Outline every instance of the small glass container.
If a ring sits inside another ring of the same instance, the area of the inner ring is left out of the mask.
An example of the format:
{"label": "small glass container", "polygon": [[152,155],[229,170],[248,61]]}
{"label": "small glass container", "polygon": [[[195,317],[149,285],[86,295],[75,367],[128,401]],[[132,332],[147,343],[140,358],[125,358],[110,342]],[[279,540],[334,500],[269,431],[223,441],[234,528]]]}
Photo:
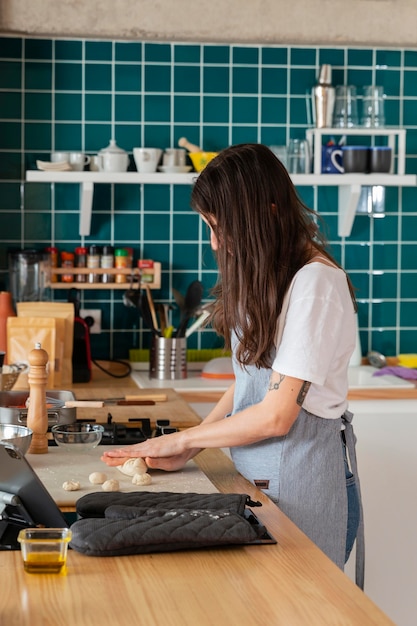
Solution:
{"label": "small glass container", "polygon": [[[100,266],[100,249],[97,245],[92,245],[88,248],[87,261],[87,267],[93,269],[98,269]],[[96,283],[100,282],[100,274],[92,272],[88,274],[88,283]]]}
{"label": "small glass container", "polygon": [[[102,249],[101,259],[100,264],[101,268],[114,268],[114,250],[113,246],[108,245],[104,245]],[[108,274],[102,274],[101,277],[103,283],[110,283],[115,281],[115,275],[110,273]]]}
{"label": "small glass container", "polygon": [[68,545],[72,537],[72,531],[68,528],[26,528],[19,532],[18,538],[21,548],[21,552],[25,571],[29,573],[60,573],[66,565]]}
{"label": "small glass container", "polygon": [[59,254],[58,249],[57,247],[50,246],[45,249],[48,254],[50,255],[51,267],[51,282],[58,282],[58,275],[53,272],[53,269],[58,267],[59,258]]}
{"label": "small glass container", "polygon": [[[70,252],[63,251],[61,254],[61,268],[74,268],[74,253]],[[73,272],[68,274],[62,274],[61,277],[62,282],[74,282],[74,276]]]}
{"label": "small glass container", "polygon": [[[129,255],[127,249],[123,248],[118,248],[114,251],[115,259],[115,268],[121,268],[125,269],[129,267]],[[127,282],[127,275],[123,273],[115,275],[115,283],[123,283]]]}
{"label": "small glass container", "polygon": [[[75,267],[80,268],[87,268],[87,247],[76,247],[75,250]],[[81,273],[82,274],[76,274],[75,281],[81,283],[86,282],[87,276]]]}

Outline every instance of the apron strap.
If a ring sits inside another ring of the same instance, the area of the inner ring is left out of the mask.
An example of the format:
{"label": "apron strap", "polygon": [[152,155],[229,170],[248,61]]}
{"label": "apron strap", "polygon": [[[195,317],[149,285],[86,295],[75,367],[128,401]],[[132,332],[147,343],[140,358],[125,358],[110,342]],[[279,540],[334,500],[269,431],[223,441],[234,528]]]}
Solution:
{"label": "apron strap", "polygon": [[355,477],[359,499],[360,519],[356,539],[356,561],[355,582],[363,591],[364,587],[365,563],[365,551],[364,528],[363,511],[360,484],[357,466],[356,447],[356,438],[353,431],[352,422],[353,415],[350,411],[346,410],[342,417],[342,422],[345,427],[344,433],[350,464],[350,468],[352,473]]}

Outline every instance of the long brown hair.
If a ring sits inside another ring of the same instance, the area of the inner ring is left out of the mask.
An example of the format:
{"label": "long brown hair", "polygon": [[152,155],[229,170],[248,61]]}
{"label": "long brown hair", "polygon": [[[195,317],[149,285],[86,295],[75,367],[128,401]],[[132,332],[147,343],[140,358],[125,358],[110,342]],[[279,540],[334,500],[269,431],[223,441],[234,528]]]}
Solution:
{"label": "long brown hair", "polygon": [[326,242],[319,232],[315,221],[316,213],[301,202],[286,169],[269,148],[260,144],[241,144],[225,149],[205,167],[194,185],[191,200],[192,208],[207,220],[220,244],[216,253],[219,272],[218,282],[212,291],[216,301],[211,318],[213,328],[225,338],[225,348],[231,348],[231,330],[236,331],[239,341],[237,357],[242,365],[254,364],[258,367],[271,367],[271,351],[284,296],[296,272],[318,252],[339,266],[325,249]]}

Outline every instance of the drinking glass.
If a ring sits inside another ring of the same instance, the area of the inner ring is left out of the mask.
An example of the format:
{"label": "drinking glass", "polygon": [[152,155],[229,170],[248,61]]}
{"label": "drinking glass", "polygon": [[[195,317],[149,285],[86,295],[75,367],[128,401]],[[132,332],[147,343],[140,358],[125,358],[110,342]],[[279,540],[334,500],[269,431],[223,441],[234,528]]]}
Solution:
{"label": "drinking glass", "polygon": [[287,168],[289,173],[296,174],[304,174],[310,172],[310,167],[309,146],[307,140],[295,139],[290,139],[287,155]]}
{"label": "drinking glass", "polygon": [[348,128],[357,126],[358,122],[357,97],[357,91],[355,86],[349,85],[336,86],[336,95],[334,111],[333,124],[334,128]]}
{"label": "drinking glass", "polygon": [[365,86],[363,89],[363,105],[361,122],[364,127],[382,127],[385,125],[384,104],[384,94],[382,86]]}

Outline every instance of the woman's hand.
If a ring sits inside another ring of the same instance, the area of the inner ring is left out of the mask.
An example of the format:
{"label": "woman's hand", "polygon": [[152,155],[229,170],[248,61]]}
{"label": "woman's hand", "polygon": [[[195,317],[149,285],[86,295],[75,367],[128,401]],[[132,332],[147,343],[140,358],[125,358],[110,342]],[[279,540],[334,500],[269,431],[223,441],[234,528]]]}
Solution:
{"label": "woman's hand", "polygon": [[149,468],[170,471],[174,471],[183,467],[189,459],[193,458],[200,450],[199,448],[190,449],[186,449],[184,438],[180,432],[151,438],[141,443],[116,449],[112,449],[105,452],[101,458],[107,465],[112,466],[122,465],[128,458],[139,457],[144,459]]}

